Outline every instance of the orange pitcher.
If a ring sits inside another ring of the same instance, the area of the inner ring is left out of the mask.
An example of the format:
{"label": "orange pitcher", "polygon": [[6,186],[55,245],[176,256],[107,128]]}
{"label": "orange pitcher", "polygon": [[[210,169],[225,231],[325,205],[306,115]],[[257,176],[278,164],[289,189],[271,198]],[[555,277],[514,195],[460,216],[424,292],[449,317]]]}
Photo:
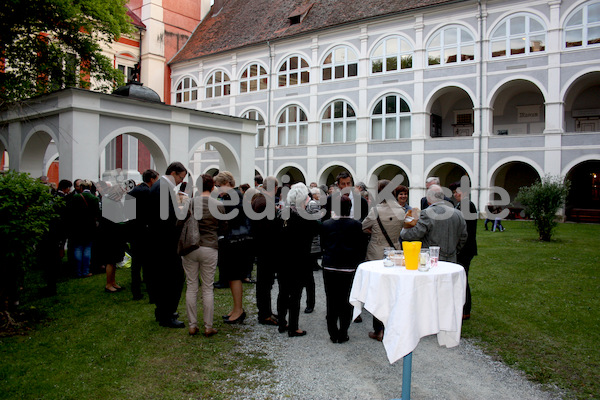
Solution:
{"label": "orange pitcher", "polygon": [[404,252],[406,269],[411,270],[417,270],[419,265],[420,257],[420,253],[422,242],[418,241],[414,241],[410,242],[406,241],[402,241],[402,247]]}

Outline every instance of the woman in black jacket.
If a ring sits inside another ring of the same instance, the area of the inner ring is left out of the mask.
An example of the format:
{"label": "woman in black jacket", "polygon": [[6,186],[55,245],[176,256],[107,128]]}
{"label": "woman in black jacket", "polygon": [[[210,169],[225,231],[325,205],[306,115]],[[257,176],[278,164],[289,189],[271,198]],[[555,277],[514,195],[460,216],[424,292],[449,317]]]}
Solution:
{"label": "woman in black jacket", "polygon": [[349,340],[348,329],[352,320],[352,307],[349,302],[349,298],[353,280],[358,264],[364,260],[366,247],[366,236],[362,230],[362,224],[357,220],[350,217],[352,204],[349,196],[341,196],[340,206],[341,214],[340,219],[329,219],[323,223],[320,236],[323,255],[322,261],[327,313],[326,317],[328,332],[333,343],[343,343]]}
{"label": "woman in black jacket", "polygon": [[[289,337],[302,336],[306,335],[306,331],[299,329],[298,325],[300,309],[300,303],[303,285],[313,273],[311,259],[312,240],[318,232],[319,224],[315,217],[306,210],[306,206],[309,200],[308,189],[303,183],[295,183],[287,194],[286,208],[282,211],[281,260],[281,267],[278,272],[280,292],[277,305],[278,313],[279,332],[283,334],[287,329]],[[285,316],[289,317],[287,321]]]}

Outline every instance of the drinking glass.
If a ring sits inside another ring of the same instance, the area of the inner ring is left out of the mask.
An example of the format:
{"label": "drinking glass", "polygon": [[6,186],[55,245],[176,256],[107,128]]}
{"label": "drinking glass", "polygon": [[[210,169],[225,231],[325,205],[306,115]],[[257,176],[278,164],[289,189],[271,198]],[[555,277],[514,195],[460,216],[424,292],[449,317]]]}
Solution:
{"label": "drinking glass", "polygon": [[392,260],[391,261],[390,256],[395,249],[392,247],[387,247],[385,248],[384,249],[384,255],[383,264],[385,267],[389,267],[394,266],[394,264]]}
{"label": "drinking glass", "polygon": [[418,270],[424,272],[428,271],[430,267],[429,260],[430,262],[430,255],[428,250],[421,250]]}
{"label": "drinking glass", "polygon": [[430,255],[430,263],[432,268],[433,268],[437,267],[439,258],[440,247],[438,246],[431,246],[429,247]]}

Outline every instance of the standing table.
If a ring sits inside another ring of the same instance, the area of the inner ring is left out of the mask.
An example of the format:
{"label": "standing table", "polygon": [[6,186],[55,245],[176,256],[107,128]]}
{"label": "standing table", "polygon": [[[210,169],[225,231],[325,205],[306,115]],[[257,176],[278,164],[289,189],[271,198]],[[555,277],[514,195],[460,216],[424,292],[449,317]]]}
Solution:
{"label": "standing table", "polygon": [[388,359],[391,364],[403,357],[402,400],[410,400],[410,391],[412,360],[412,352],[422,337],[437,334],[438,344],[448,347],[453,347],[459,344],[461,332],[463,306],[465,301],[466,275],[463,267],[453,263],[440,261],[437,266],[426,272],[415,270],[408,270],[403,267],[384,267],[382,259],[363,263],[357,269],[350,296],[350,302],[354,307],[353,320],[360,314],[363,307],[381,321],[385,327],[383,343]]}

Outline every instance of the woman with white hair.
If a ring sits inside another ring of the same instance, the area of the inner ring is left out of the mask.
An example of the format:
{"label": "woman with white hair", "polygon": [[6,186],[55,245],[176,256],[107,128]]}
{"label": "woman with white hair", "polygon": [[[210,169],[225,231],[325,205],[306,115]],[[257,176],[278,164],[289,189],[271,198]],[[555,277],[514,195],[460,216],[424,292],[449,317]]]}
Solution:
{"label": "woman with white hair", "polygon": [[311,254],[312,238],[317,234],[319,225],[317,221],[305,210],[309,200],[309,191],[304,183],[297,183],[292,186],[287,194],[286,208],[283,212],[282,244],[281,253],[283,257],[281,267],[278,273],[279,278],[280,292],[277,303],[279,323],[279,332],[283,334],[287,329],[289,337],[302,336],[306,335],[306,331],[299,329],[298,325],[300,309],[300,303],[303,285],[312,273]]}

